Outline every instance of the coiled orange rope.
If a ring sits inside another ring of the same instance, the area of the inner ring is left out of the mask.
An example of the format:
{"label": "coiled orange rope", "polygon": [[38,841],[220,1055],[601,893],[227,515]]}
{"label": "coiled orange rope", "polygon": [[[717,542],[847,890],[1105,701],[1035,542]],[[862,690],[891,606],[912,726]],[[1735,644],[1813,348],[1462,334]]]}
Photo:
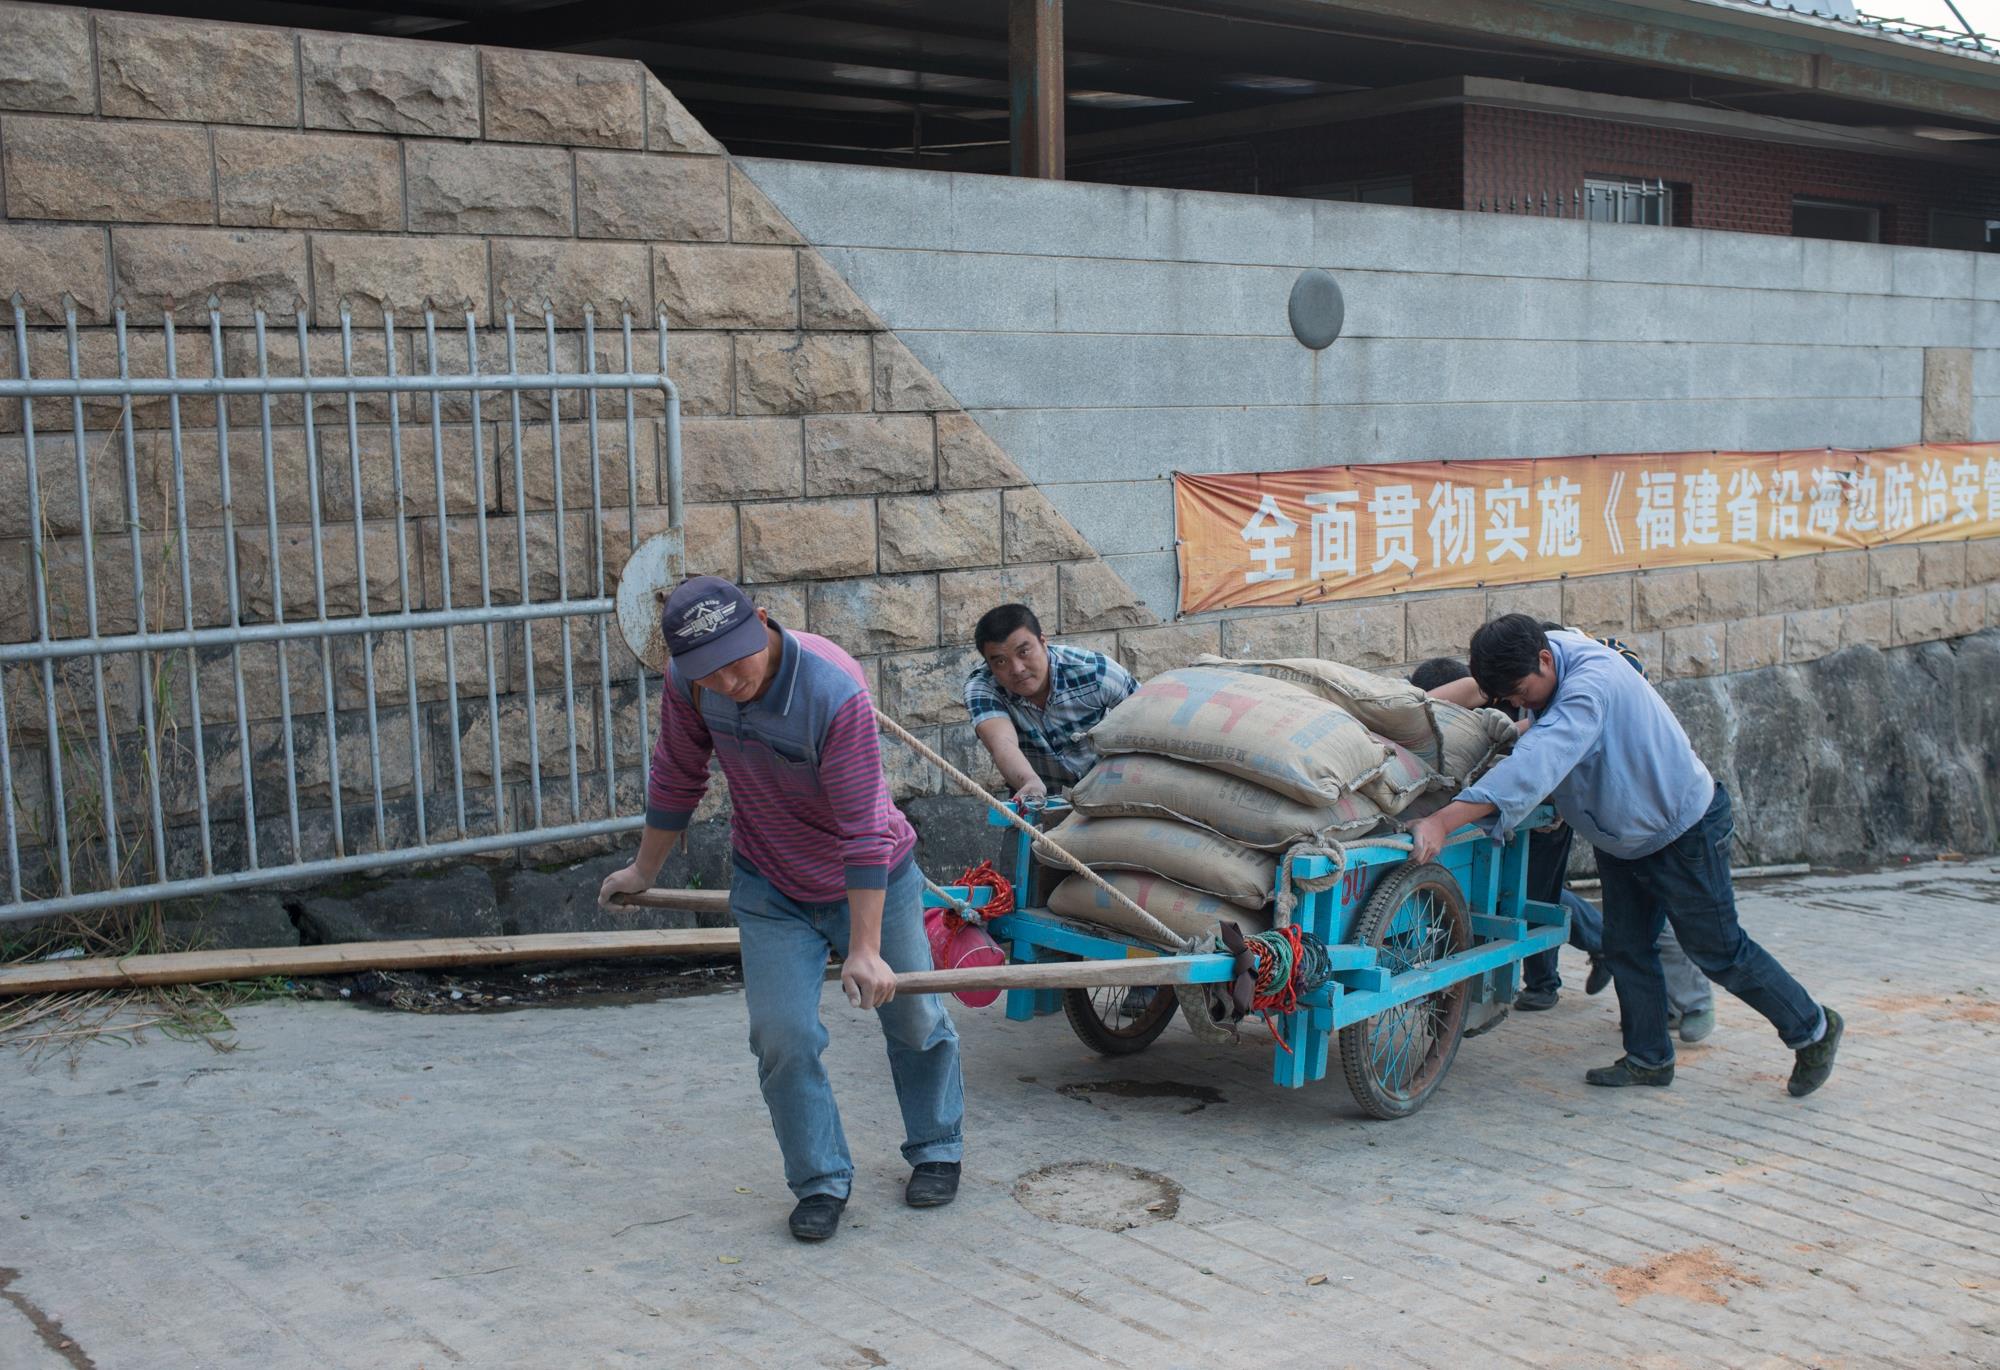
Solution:
{"label": "coiled orange rope", "polygon": [[[994,892],[983,906],[972,905],[968,900],[967,906],[976,909],[979,921],[984,922],[1011,912],[1015,906],[1012,883],[995,868],[989,859],[965,870],[955,883],[968,889],[988,888]],[[947,922],[955,928],[966,925],[967,921],[955,908],[947,908],[944,913]]]}

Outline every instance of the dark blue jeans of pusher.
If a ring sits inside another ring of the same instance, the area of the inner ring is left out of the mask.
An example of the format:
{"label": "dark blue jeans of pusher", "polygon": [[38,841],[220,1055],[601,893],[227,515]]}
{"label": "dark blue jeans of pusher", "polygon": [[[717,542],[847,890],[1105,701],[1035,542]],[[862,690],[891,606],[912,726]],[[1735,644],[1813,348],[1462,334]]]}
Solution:
{"label": "dark blue jeans of pusher", "polygon": [[[1534,901],[1553,904],[1558,902],[1565,883],[1574,832],[1566,822],[1547,831],[1529,830],[1525,897]],[[1523,965],[1523,989],[1533,992],[1559,990],[1562,983],[1558,970],[1558,949],[1552,948],[1525,958]],[[1585,927],[1572,917],[1569,943],[1593,954],[1598,948],[1589,940]]]}
{"label": "dark blue jeans of pusher", "polygon": [[1673,842],[1646,856],[1626,860],[1597,851],[1604,903],[1604,952],[1619,998],[1624,1051],[1634,1066],[1657,1069],[1675,1059],[1667,1024],[1667,992],[1656,942],[1664,921],[1670,921],[1684,952],[1710,978],[1771,1021],[1787,1047],[1797,1051],[1817,1038],[1824,1019],[1819,1005],[1773,956],[1745,934],[1738,923],[1729,870],[1733,829],[1731,802],[1720,783],[1704,816]]}
{"label": "dark blue jeans of pusher", "polygon": [[[1527,879],[1527,897],[1544,902],[1559,902],[1570,912],[1569,944],[1595,959],[1602,953],[1602,915],[1598,907],[1563,887],[1573,833],[1566,823],[1548,832],[1530,830]],[[1709,982],[1680,949],[1669,924],[1665,924],[1657,941],[1666,978],[1669,1007],[1675,1018],[1712,1009]],[[1563,984],[1558,969],[1557,948],[1526,957],[1523,963],[1523,989],[1529,992],[1558,992]]]}

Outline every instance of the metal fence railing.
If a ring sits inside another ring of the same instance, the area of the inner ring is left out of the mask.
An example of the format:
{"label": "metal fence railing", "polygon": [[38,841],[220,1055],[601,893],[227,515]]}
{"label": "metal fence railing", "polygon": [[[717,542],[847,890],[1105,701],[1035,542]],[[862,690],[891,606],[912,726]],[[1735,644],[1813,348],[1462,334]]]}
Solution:
{"label": "metal fence railing", "polygon": [[682,526],[678,392],[668,377],[665,320],[648,339],[627,313],[601,334],[591,314],[561,331],[550,308],[524,329],[512,308],[484,326],[472,309],[357,327],[346,305],[316,328],[304,305],[287,327],[209,300],[203,327],[138,326],[118,307],[106,327],[83,327],[68,300],[59,327],[33,326],[19,295],[0,373],[0,819],[6,847],[0,921],[604,835],[638,826],[651,726],[646,675],[611,629],[616,575],[644,534]]}
{"label": "metal fence railing", "polygon": [[1632,224],[1669,225],[1673,223],[1673,188],[1660,179],[1616,180],[1588,180],[1584,185],[1566,190],[1525,191],[1478,197],[1471,205],[1476,211]]}

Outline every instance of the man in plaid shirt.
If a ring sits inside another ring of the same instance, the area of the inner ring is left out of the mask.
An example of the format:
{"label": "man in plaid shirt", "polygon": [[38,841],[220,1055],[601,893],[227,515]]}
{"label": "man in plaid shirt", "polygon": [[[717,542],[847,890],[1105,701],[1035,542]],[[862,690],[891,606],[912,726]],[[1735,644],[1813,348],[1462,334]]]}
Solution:
{"label": "man in plaid shirt", "polygon": [[1050,645],[1034,612],[1023,604],[1005,604],[986,613],[975,627],[975,647],[984,661],[968,675],[963,698],[979,738],[1018,800],[1030,804],[1046,799],[1050,787],[1074,784],[1095,764],[1099,754],[1087,734],[1113,708],[1137,688],[1137,682],[1122,666],[1099,652],[1061,645]]}

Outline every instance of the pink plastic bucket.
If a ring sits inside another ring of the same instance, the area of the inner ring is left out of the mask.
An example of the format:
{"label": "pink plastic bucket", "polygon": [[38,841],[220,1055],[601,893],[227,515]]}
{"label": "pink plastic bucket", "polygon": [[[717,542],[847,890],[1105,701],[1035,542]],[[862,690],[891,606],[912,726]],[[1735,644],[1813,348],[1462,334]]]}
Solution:
{"label": "pink plastic bucket", "polygon": [[[1000,966],[1007,963],[1006,952],[981,928],[968,924],[953,927],[946,919],[944,909],[930,908],[925,913],[926,929],[936,969],[951,969]],[[988,1007],[999,998],[1001,990],[989,989],[958,992],[954,995],[969,1007]]]}

